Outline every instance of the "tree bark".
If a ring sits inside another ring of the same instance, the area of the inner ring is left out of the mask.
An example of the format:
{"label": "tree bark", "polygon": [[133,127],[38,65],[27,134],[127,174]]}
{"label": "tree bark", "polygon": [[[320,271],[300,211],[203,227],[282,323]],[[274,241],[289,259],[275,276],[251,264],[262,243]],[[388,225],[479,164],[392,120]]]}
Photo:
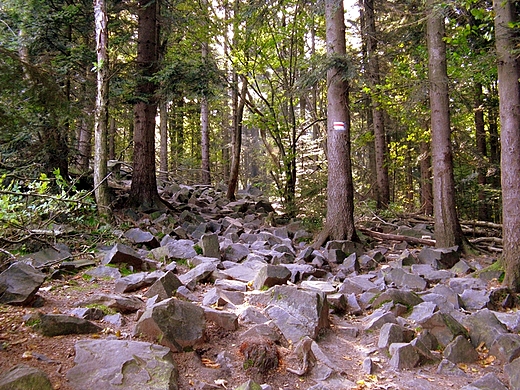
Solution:
{"label": "tree bark", "polygon": [[99,214],[104,216],[109,215],[110,211],[109,206],[110,201],[109,197],[107,177],[108,171],[107,165],[108,155],[108,92],[109,88],[108,67],[108,33],[107,26],[108,22],[106,5],[105,0],[94,0],[94,11],[96,30],[97,72],[97,90],[95,114],[94,147],[94,178],[95,196]]}
{"label": "tree bark", "polygon": [[374,4],[374,0],[363,0],[365,21],[364,26],[365,30],[364,35],[366,43],[368,84],[371,90],[370,102],[372,113],[372,120],[374,139],[376,183],[376,207],[380,209],[387,208],[390,199],[389,180],[387,162],[387,150],[386,135],[384,123],[384,113],[377,99],[377,89],[380,84],[380,72],[379,59],[377,51],[377,33],[375,19]]}
{"label": "tree bark", "polygon": [[429,73],[432,145],[434,214],[436,247],[442,248],[456,246],[462,247],[463,239],[462,231],[457,216],[455,202],[455,188],[451,144],[450,138],[451,134],[450,127],[448,81],[447,71],[444,16],[440,4],[435,0],[428,0],[427,5],[428,16],[427,23],[428,65]]}
{"label": "tree bark", "polygon": [[433,215],[433,194],[431,172],[431,162],[430,147],[429,143],[425,141],[421,141],[420,147],[421,155],[420,163],[421,179],[421,212],[427,215]]}
{"label": "tree bark", "polygon": [[[327,211],[325,228],[315,244],[320,245],[328,239],[335,240],[357,240],[353,215],[354,209],[353,194],[354,196],[350,154],[350,125],[349,102],[349,84],[343,70],[335,66],[327,70],[327,81],[328,85],[327,98],[327,129],[328,139],[327,143],[328,161]],[[341,58],[346,59],[346,47],[343,0],[325,0],[327,54],[331,58]]]}
{"label": "tree bark", "polygon": [[[243,114],[246,100],[247,86],[248,82],[246,77],[242,77],[242,89],[238,97],[237,88],[239,86],[235,85],[235,95],[233,99],[238,104],[234,104],[234,108],[233,125],[234,129],[232,147],[232,160],[230,174],[230,178],[228,184],[227,198],[232,201],[236,199],[236,192],[238,184],[242,138]],[[235,84],[238,84],[238,78],[235,74],[234,78]]]}
{"label": "tree bark", "polygon": [[493,5],[495,16],[496,47],[498,60],[499,104],[501,131],[501,172],[503,219],[503,260],[505,267],[505,273],[504,284],[515,291],[520,293],[520,157],[520,86],[519,82],[520,74],[520,66],[519,59],[514,55],[515,39],[513,29],[510,25],[518,20],[515,11],[515,3],[511,0],[494,0]]}
{"label": "tree bark", "polygon": [[159,157],[160,171],[159,178],[164,181],[168,181],[168,105],[164,97],[159,104],[160,118],[160,123],[159,127],[160,133],[160,153]]}
{"label": "tree bark", "polygon": [[487,184],[486,175],[486,166],[485,162],[487,155],[487,146],[483,107],[483,98],[482,85],[476,82],[475,89],[474,120],[475,124],[476,147],[479,159],[477,170],[477,179],[479,187],[478,192],[478,211],[477,218],[480,220],[488,220],[489,216],[489,206],[486,200],[485,189],[485,185]]}
{"label": "tree bark", "polygon": [[155,120],[157,108],[157,99],[155,95],[157,86],[151,79],[157,69],[158,54],[157,47],[157,1],[141,0],[138,4],[138,48],[137,63],[138,73],[137,94],[139,98],[134,107],[134,138],[133,171],[132,181],[128,205],[139,209],[162,208],[161,201],[157,191],[155,161]]}

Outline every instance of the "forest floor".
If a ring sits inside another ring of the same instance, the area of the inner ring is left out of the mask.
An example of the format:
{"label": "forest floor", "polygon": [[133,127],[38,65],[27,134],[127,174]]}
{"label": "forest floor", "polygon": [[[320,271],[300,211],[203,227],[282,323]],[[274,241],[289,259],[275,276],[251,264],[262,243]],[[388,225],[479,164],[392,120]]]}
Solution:
{"label": "forest floor", "polygon": [[[44,306],[36,309],[13,306],[0,306],[0,373],[17,364],[26,364],[39,368],[48,375],[55,389],[74,390],[68,383],[65,375],[74,365],[74,346],[77,340],[90,337],[105,338],[117,332],[120,338],[132,339],[132,330],[135,324],[135,314],[125,316],[126,325],[119,329],[105,327],[103,333],[91,336],[77,335],[46,337],[34,331],[24,320],[28,315],[37,311],[48,313],[69,313],[76,303],[93,294],[102,293],[112,293],[114,281],[99,281],[92,283],[84,279],[81,273],[62,280],[49,280],[41,287],[39,295],[43,298]],[[361,327],[362,317],[355,317],[331,315],[332,326],[318,341],[319,346],[326,352],[327,356],[344,370],[348,379],[355,383],[357,389],[458,389],[492,371],[506,383],[500,366],[490,362],[458,365],[466,374],[459,376],[437,374],[435,365],[427,365],[416,369],[400,371],[386,369],[389,357],[377,350],[377,334],[362,333],[354,339],[343,331],[354,326]],[[198,352],[188,352],[173,354],[179,369],[179,389],[183,390],[203,388],[196,384],[203,383],[214,383],[220,379],[225,379],[226,388],[232,389],[249,379],[249,373],[237,366],[230,377],[219,378],[220,371],[204,367],[200,355],[214,361],[216,355],[224,351],[240,360],[239,345],[236,344],[236,332],[226,332],[210,326],[206,342]],[[288,372],[282,360],[282,366],[263,380],[275,389],[308,389],[312,384],[306,376],[300,377]],[[372,376],[365,373],[362,363],[368,355],[378,364],[379,368]],[[201,295],[212,286],[198,285],[196,292]],[[280,348],[282,359],[289,354],[289,350]],[[238,332],[245,330],[242,326]]]}

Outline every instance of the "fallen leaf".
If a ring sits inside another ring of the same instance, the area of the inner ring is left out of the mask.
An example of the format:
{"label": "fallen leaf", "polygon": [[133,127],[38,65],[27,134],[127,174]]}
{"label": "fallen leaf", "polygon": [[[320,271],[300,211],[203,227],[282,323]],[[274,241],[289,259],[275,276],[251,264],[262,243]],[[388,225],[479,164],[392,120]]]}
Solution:
{"label": "fallen leaf", "polygon": [[24,359],[28,360],[32,359],[33,356],[31,351],[25,351],[22,355],[22,359]]}
{"label": "fallen leaf", "polygon": [[202,358],[201,360],[204,365],[205,366],[209,368],[220,368],[220,364],[217,363],[207,358]]}
{"label": "fallen leaf", "polygon": [[10,343],[11,345],[15,345],[24,343],[28,341],[27,337],[22,339],[11,342]]}

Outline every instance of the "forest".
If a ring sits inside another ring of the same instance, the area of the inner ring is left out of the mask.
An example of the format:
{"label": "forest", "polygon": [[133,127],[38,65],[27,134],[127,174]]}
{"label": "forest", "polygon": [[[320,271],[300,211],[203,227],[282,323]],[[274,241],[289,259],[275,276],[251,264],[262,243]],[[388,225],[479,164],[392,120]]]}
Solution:
{"label": "forest", "polygon": [[[112,210],[126,208],[149,210],[168,208],[157,191],[171,183],[221,187],[232,201],[240,190],[258,190],[277,206],[277,212],[288,219],[298,219],[315,232],[317,247],[329,239],[357,240],[355,221],[365,215],[382,219],[408,215],[433,217],[437,247],[459,246],[464,252],[472,250],[458,222],[462,220],[501,225],[506,286],[520,290],[520,42],[519,1],[458,0],[449,2],[406,0],[362,0],[344,5],[338,0],[135,0],[4,0],[0,5],[0,240],[4,262],[28,249],[29,244],[63,220],[86,227],[102,236],[113,219]],[[124,197],[117,196],[111,183],[115,164],[131,174],[132,181]]]}

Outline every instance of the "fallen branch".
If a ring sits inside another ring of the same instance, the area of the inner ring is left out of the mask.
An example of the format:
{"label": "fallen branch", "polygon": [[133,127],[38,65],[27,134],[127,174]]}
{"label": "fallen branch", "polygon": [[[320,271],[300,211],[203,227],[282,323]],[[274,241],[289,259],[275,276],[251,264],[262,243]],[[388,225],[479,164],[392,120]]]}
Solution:
{"label": "fallen branch", "polygon": [[475,243],[486,242],[490,241],[501,245],[503,244],[503,239],[498,237],[477,237],[479,238],[471,239],[468,241],[473,244]]}
{"label": "fallen branch", "polygon": [[414,237],[410,237],[401,235],[392,234],[376,232],[369,229],[363,228],[357,228],[363,233],[372,237],[384,240],[403,241],[413,244],[420,244],[430,246],[435,246],[435,240],[418,238]]}

